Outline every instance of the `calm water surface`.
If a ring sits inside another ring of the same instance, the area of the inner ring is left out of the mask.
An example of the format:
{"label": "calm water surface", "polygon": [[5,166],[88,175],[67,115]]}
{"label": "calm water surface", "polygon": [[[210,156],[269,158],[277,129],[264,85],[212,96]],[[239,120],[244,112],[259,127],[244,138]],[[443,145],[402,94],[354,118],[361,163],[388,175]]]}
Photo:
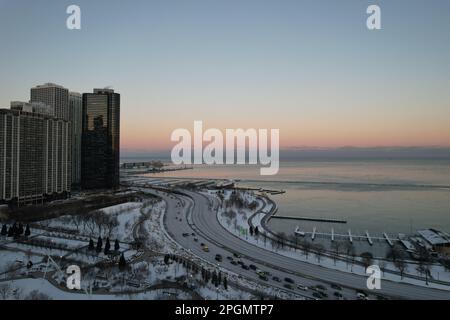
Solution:
{"label": "calm water surface", "polygon": [[345,225],[277,220],[271,220],[271,227],[277,231],[292,232],[297,224],[308,231],[315,225],[320,231],[329,231],[332,226],[337,233],[351,228],[353,233],[362,233],[366,230],[376,235],[383,231],[391,234],[406,233],[425,227],[434,227],[450,233],[450,161],[417,160],[413,161],[399,160],[341,161],[312,161],[282,162],[278,175],[272,176],[259,176],[259,166],[197,166],[192,170],[178,171],[155,175],[155,177],[205,178],[232,179],[239,180],[239,186],[250,186],[285,190],[286,194],[271,196],[279,205],[279,214],[290,216],[324,217],[344,219],[348,221]]}

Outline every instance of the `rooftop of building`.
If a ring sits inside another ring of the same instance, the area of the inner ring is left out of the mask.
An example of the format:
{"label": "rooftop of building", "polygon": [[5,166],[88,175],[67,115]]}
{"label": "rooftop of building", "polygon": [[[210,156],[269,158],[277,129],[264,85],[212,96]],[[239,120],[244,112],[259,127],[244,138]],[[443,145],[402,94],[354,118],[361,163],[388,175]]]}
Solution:
{"label": "rooftop of building", "polygon": [[95,88],[93,89],[93,93],[114,93],[114,89],[107,87],[105,88]]}
{"label": "rooftop of building", "polygon": [[56,88],[54,87],[59,88],[66,89],[66,88],[60,85],[53,83],[48,82],[50,83],[45,83],[41,85],[38,85],[32,88],[32,89],[39,88]]}
{"label": "rooftop of building", "polygon": [[18,116],[22,115],[25,116],[37,118],[49,119],[57,121],[68,122],[67,120],[59,119],[52,115],[44,113],[32,112],[23,111],[19,109],[14,109],[0,108],[0,114],[12,114]]}
{"label": "rooftop of building", "polygon": [[425,229],[423,230],[419,230],[418,232],[420,236],[421,236],[428,242],[432,245],[437,245],[450,244],[450,239],[448,235],[440,231],[433,229]]}

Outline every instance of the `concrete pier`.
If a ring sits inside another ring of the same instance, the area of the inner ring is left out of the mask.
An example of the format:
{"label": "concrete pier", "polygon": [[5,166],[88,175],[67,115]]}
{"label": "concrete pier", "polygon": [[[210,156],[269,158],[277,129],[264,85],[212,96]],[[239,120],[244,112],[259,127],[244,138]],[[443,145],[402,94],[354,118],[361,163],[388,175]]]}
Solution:
{"label": "concrete pier", "polygon": [[393,246],[393,243],[392,242],[386,233],[384,231],[383,235],[386,240],[391,247]]}
{"label": "concrete pier", "polygon": [[373,242],[370,236],[368,231],[366,229],[365,233],[368,241],[370,245],[373,245]]}

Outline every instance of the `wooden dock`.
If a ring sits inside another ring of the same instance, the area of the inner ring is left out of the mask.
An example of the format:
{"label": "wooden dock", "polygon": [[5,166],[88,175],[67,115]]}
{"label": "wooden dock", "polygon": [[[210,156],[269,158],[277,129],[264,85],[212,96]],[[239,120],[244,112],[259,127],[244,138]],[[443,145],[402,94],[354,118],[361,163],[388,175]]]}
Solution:
{"label": "wooden dock", "polygon": [[298,236],[305,237],[310,236],[312,241],[316,239],[319,236],[325,237],[331,239],[331,242],[335,242],[338,238],[343,239],[347,239],[351,244],[356,240],[363,241],[367,241],[371,246],[374,244],[374,240],[381,242],[381,241],[385,241],[392,247],[394,244],[392,239],[383,231],[383,236],[379,237],[375,237],[370,235],[368,231],[366,230],[363,235],[357,235],[353,234],[349,228],[347,234],[340,234],[335,232],[334,228],[331,228],[330,233],[326,232],[319,232],[317,227],[315,225],[312,229],[312,231],[305,231],[301,230],[299,226],[296,226],[294,234]]}
{"label": "wooden dock", "polygon": [[334,223],[345,224],[348,222],[345,220],[334,219],[328,218],[323,218],[305,217],[301,217],[285,216],[275,215],[277,216],[272,216],[271,219],[280,219],[299,220],[308,221],[323,222]]}

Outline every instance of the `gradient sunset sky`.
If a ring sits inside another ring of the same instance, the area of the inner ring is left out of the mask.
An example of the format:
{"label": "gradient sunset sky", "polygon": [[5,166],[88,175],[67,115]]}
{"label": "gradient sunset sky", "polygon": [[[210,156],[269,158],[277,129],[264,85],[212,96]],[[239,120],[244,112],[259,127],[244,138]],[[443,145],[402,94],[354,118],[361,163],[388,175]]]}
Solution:
{"label": "gradient sunset sky", "polygon": [[[175,128],[192,128],[194,120],[203,120],[205,127],[228,128],[280,128],[281,147],[310,146],[330,147],[347,146],[450,146],[450,1],[378,0],[307,1],[295,0],[166,0],[157,1],[71,0],[0,0],[0,107],[8,108],[10,100],[28,100],[30,87],[47,82],[55,82],[77,92],[91,92],[94,87],[112,86],[121,96],[121,144],[123,150],[165,150],[171,148],[170,135]],[[382,31],[369,31],[366,27],[366,7],[371,4],[379,4],[382,10]],[[80,5],[82,13],[82,31],[66,30],[66,7],[71,4]]]}

